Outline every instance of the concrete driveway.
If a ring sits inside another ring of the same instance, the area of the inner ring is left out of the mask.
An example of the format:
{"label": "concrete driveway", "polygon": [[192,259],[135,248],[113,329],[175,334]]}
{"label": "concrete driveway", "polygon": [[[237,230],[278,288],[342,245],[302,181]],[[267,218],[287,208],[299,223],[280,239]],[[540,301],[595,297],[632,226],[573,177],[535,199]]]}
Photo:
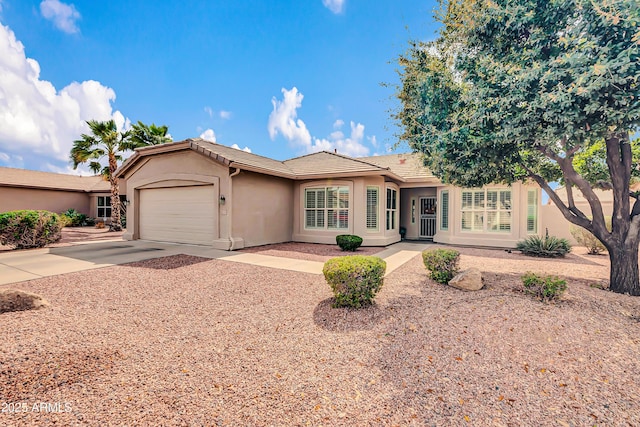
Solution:
{"label": "concrete driveway", "polygon": [[60,274],[93,269],[179,254],[191,254],[211,258],[229,256],[230,252],[204,248],[144,241],[125,241],[119,240],[104,242],[87,242],[71,246],[30,250],[12,251],[0,253],[0,285],[35,279]]}
{"label": "concrete driveway", "polygon": [[[119,240],[76,243],[72,246],[28,250],[0,252],[0,286],[55,275],[88,270],[150,259],[183,254],[268,267],[317,274],[321,274],[324,263],[320,262],[264,255],[253,253],[231,252],[207,247],[136,240],[132,241]],[[426,248],[426,244],[408,243],[403,242],[392,245],[376,255],[387,261],[387,275]]]}

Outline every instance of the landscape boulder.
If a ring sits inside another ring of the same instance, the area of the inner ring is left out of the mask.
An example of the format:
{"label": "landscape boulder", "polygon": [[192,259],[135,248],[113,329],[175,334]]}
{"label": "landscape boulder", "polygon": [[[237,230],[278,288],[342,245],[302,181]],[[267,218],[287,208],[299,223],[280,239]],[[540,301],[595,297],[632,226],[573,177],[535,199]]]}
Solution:
{"label": "landscape boulder", "polygon": [[476,268],[471,268],[458,273],[454,278],[450,280],[448,284],[453,287],[463,290],[470,291],[476,291],[482,289],[483,285],[481,272]]}
{"label": "landscape boulder", "polygon": [[0,313],[38,309],[47,307],[49,304],[44,298],[36,294],[31,293],[18,290],[9,289],[0,290]]}

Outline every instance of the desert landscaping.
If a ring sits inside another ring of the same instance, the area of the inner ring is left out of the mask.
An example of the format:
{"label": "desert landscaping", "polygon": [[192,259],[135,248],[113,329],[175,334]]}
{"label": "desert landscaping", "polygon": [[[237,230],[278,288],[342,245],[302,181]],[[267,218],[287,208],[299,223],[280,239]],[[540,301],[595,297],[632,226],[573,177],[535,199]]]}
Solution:
{"label": "desert landscaping", "polygon": [[[485,288],[478,292],[465,292],[430,281],[419,255],[387,276],[373,306],[357,310],[331,307],[331,292],[323,276],[182,255],[34,280],[7,286],[42,295],[51,305],[39,310],[3,313],[1,338],[0,389],[5,402],[30,410],[0,414],[4,425],[423,425],[561,425],[631,426],[640,424],[640,322],[640,299],[603,290],[609,273],[607,256],[588,256],[580,247],[563,259],[537,259],[501,250],[460,248],[462,268],[478,267],[483,273]],[[560,301],[545,304],[523,293],[519,277],[527,270],[565,277],[569,288]],[[320,260],[330,259],[334,245],[286,244],[253,249],[274,256]],[[59,411],[38,412],[31,409],[42,402],[58,403]]]}

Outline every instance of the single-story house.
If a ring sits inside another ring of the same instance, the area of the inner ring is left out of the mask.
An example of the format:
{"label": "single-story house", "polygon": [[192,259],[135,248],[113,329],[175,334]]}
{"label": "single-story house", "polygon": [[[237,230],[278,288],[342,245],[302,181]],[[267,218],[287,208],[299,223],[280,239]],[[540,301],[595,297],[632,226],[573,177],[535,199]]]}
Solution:
{"label": "single-story house", "polygon": [[[111,215],[110,190],[110,184],[100,176],[82,176],[0,167],[0,212],[28,209],[43,210],[60,213],[72,208],[90,217],[102,219],[107,222]],[[121,194],[126,194],[126,183],[119,181]]]}
{"label": "single-story house", "polygon": [[442,243],[511,248],[518,241],[540,230],[540,190],[537,186],[519,183],[468,189],[443,184],[426,169],[417,154],[402,154],[357,158],[329,152],[320,152],[282,161],[272,159],[203,140],[199,138],[138,149],[116,172],[118,177],[127,182],[128,223],[125,238],[204,245],[227,250],[288,241],[334,244],[337,234],[355,234],[361,236],[365,246],[384,246],[400,241],[402,231],[407,239],[427,239]]}

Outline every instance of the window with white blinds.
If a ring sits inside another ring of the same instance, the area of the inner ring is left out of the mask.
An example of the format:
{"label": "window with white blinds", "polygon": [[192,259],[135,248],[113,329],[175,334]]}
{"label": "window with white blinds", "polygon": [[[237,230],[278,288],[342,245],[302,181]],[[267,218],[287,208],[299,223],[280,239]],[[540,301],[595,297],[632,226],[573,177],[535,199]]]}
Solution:
{"label": "window with white blinds", "polygon": [[535,189],[529,189],[527,195],[527,234],[538,234],[538,229],[537,225],[538,221],[538,191]]}
{"label": "window with white blinds", "polygon": [[378,228],[379,197],[379,187],[372,186],[368,186],[366,190],[366,226],[368,230],[377,230]]}
{"label": "window with white blinds", "polygon": [[440,229],[444,231],[448,230],[449,226],[449,191],[441,191],[441,204],[440,212],[441,216],[440,221]]}
{"label": "window with white blinds", "polygon": [[386,213],[386,230],[395,230],[397,226],[397,190],[391,188],[387,188]]}
{"label": "window with white blinds", "polygon": [[512,207],[511,190],[505,190],[489,189],[487,190],[468,190],[462,191],[461,204],[461,227],[463,231],[472,231],[507,232],[511,231],[512,215]]}
{"label": "window with white blinds", "polygon": [[309,188],[305,189],[305,229],[347,229],[349,221],[349,192],[348,187],[322,187],[320,188]]}

